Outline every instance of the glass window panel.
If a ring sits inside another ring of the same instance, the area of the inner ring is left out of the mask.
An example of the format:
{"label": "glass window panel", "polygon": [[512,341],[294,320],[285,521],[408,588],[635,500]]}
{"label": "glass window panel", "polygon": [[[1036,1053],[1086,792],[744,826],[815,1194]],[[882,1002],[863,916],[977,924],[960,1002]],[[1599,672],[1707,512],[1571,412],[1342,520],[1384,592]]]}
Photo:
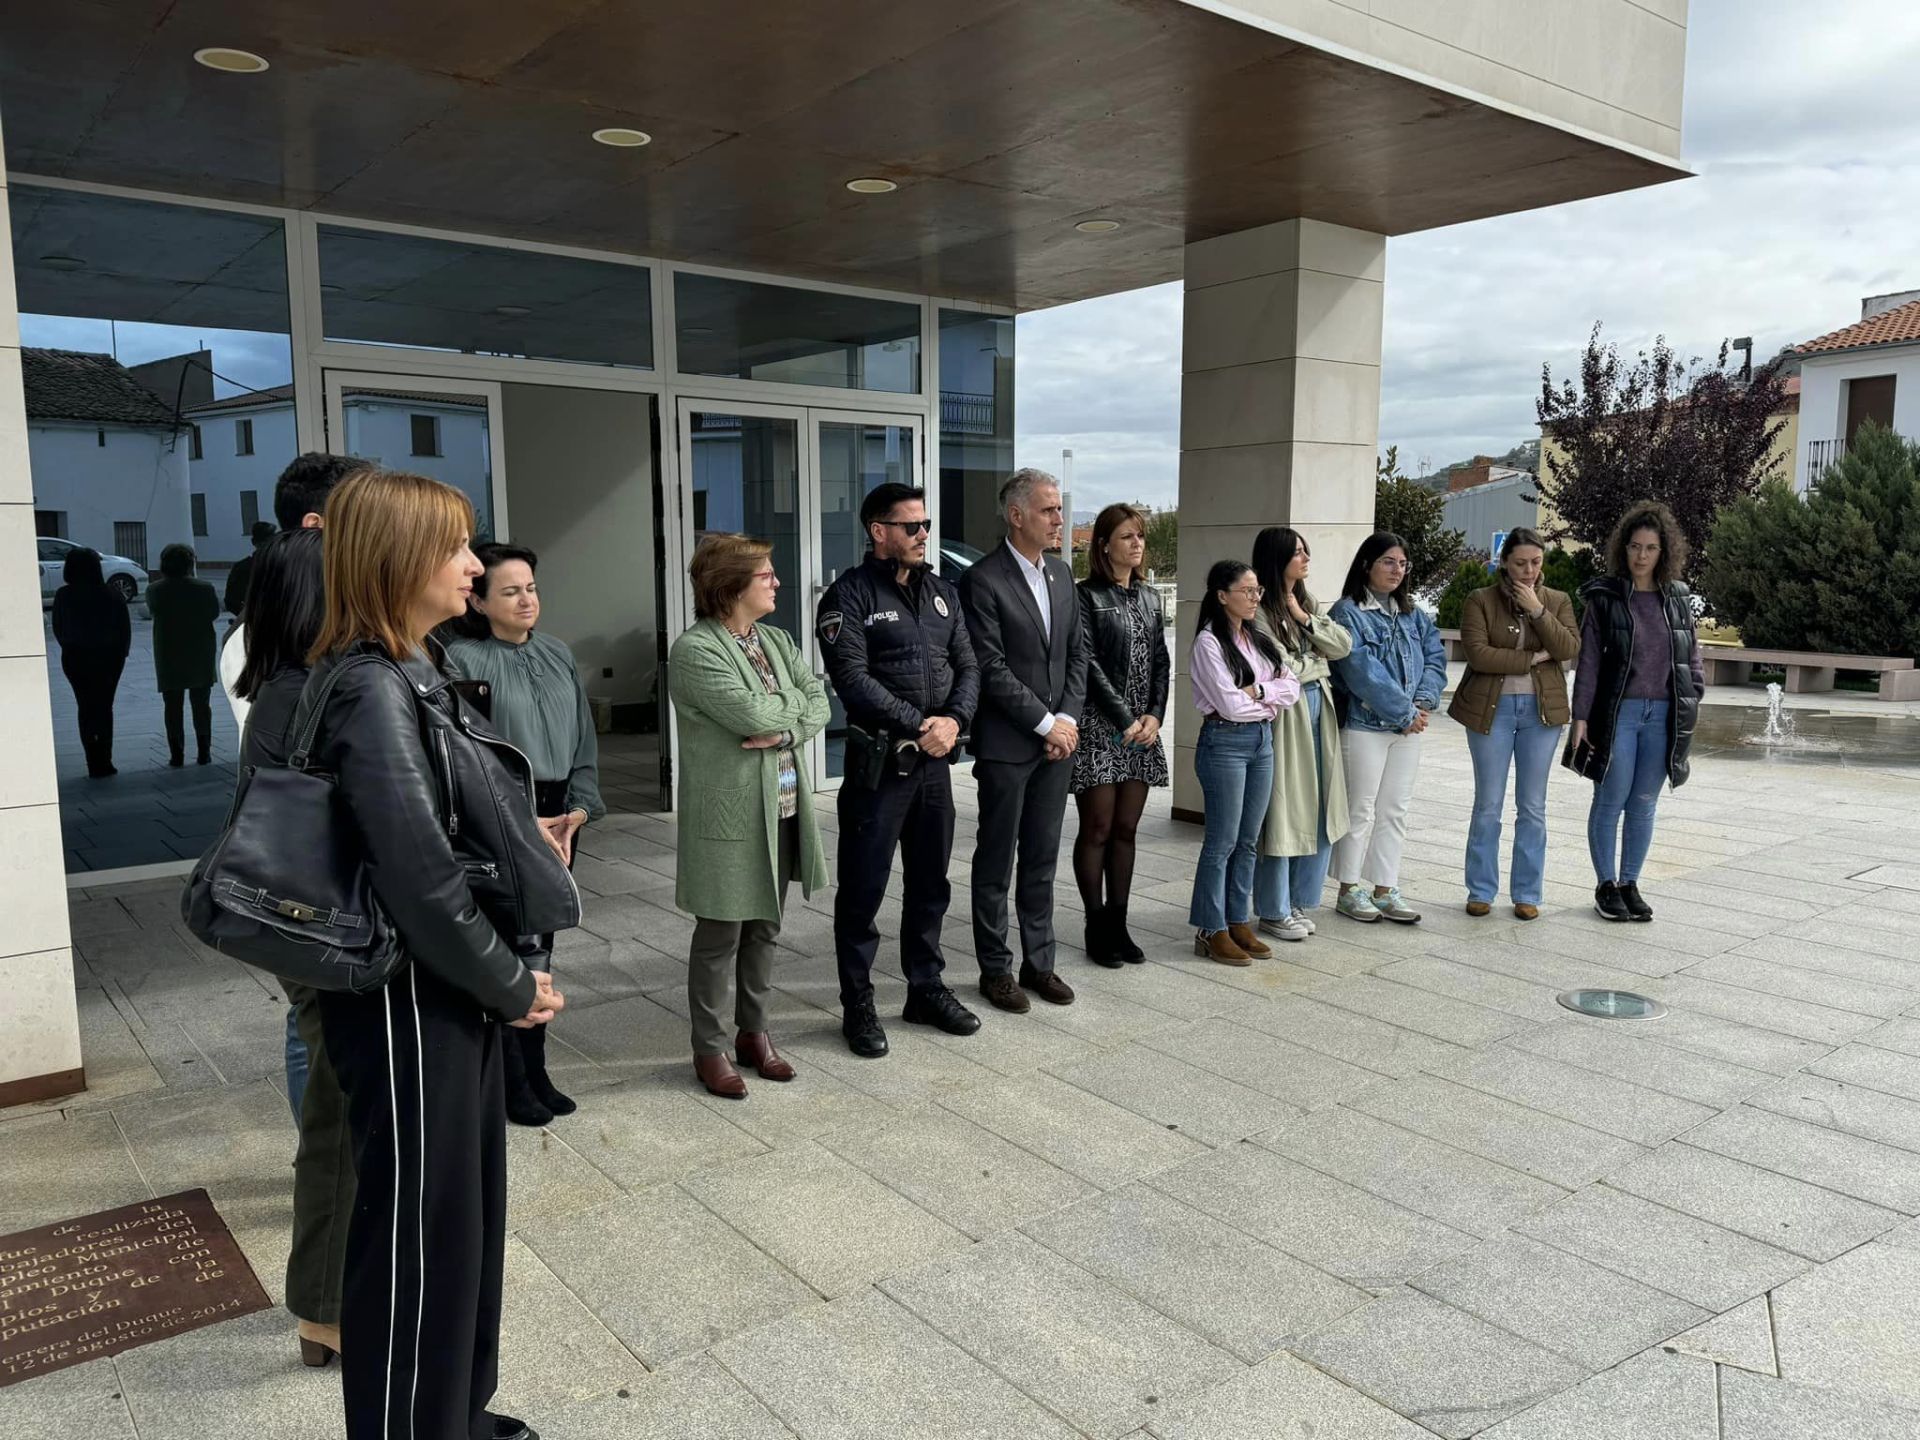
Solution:
{"label": "glass window panel", "polygon": [[652,366],[651,275],[647,268],[502,247],[323,225],[318,228],[324,336],[329,340],[441,350],[480,355],[554,360],[645,368]]}
{"label": "glass window panel", "polygon": [[921,308],[915,303],[837,294],[681,272],[674,276],[678,366],[683,373],[836,388],[919,394]]}
{"label": "glass window panel", "polygon": [[951,579],[999,540],[1003,528],[997,501],[998,490],[1013,468],[1015,320],[1011,317],[942,309],[939,315],[940,371],[940,568]]}
{"label": "glass window panel", "polygon": [[[474,541],[495,539],[490,403],[487,393],[412,392],[397,388],[342,384],[341,393],[342,453],[363,457],[378,464],[429,476],[462,490],[475,508]],[[439,447],[430,454],[414,449],[420,420],[433,422]]]}
{"label": "glass window panel", "polygon": [[689,415],[694,543],[712,533],[741,533],[772,545],[772,562],[781,583],[771,621],[797,638],[804,634],[799,515],[799,423],[796,419],[747,416],[716,411],[694,411]]}

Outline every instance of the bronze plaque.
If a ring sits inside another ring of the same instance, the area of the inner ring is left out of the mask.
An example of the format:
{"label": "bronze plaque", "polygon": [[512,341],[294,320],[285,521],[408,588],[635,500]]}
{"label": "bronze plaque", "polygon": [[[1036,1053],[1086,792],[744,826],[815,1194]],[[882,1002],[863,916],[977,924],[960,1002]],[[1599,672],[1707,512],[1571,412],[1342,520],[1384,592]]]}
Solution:
{"label": "bronze plaque", "polygon": [[46,1373],[270,1307],[270,1300],[203,1188],[0,1237],[0,1388]]}

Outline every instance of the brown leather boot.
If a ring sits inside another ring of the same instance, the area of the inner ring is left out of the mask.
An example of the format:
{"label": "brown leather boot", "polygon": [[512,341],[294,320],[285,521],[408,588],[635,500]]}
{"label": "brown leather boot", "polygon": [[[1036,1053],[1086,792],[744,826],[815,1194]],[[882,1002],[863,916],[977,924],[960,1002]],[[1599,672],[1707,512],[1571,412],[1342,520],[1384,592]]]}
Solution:
{"label": "brown leather boot", "polygon": [[1259,940],[1252,926],[1248,924],[1229,924],[1228,933],[1233,943],[1248,956],[1262,958],[1270,956],[1272,952],[1269,947]]}
{"label": "brown leather boot", "polygon": [[302,1319],[297,1322],[298,1343],[303,1364],[311,1368],[325,1368],[341,1351],[341,1332],[338,1324],[328,1325]]}
{"label": "brown leather boot", "polygon": [[694,1068],[697,1077],[708,1092],[719,1097],[735,1099],[746,1098],[748,1091],[746,1083],[725,1054],[695,1055]]}
{"label": "brown leather boot", "polygon": [[1513,904],[1513,913],[1516,918],[1525,921],[1531,921],[1539,916],[1539,908],[1535,905],[1523,902]]}
{"label": "brown leather boot", "polygon": [[1195,953],[1223,964],[1234,966],[1249,966],[1252,958],[1236,945],[1227,931],[1216,931],[1211,934],[1197,933],[1194,941]]}
{"label": "brown leather boot", "polygon": [[1490,902],[1479,900],[1468,900],[1465,906],[1465,910],[1468,915],[1476,918],[1488,916],[1491,910]]}
{"label": "brown leather boot", "polygon": [[763,1079],[782,1082],[792,1080],[796,1073],[794,1067],[778,1054],[767,1032],[743,1032],[737,1034],[735,1047],[738,1063],[753,1067]]}

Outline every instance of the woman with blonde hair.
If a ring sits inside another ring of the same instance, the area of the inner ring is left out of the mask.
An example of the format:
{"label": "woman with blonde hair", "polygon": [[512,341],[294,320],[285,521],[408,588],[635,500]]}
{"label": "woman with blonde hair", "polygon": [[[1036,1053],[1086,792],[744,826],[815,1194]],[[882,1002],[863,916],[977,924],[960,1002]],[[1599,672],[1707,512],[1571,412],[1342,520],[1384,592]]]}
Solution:
{"label": "woman with blonde hair", "polygon": [[[737,1100],[749,1093],[733,1057],[769,1081],[788,1082],[795,1074],[768,1034],[767,1004],[787,885],[797,879],[807,897],[826,887],[827,873],[802,747],[828,724],[831,708],[824,688],[787,632],[763,621],[774,612],[780,584],[767,543],[736,534],[715,534],[701,541],[689,566],[697,621],[673,643],[668,666],[677,724],[681,821],[675,902],[697,918],[689,955],[688,994],[696,1077],[711,1094]],[[736,1035],[729,1047],[726,1020],[729,997]]]}
{"label": "woman with blonde hair", "polygon": [[319,999],[326,1051],[346,1096],[358,1188],[346,1245],[341,1323],[345,1415],[348,1440],[455,1440],[523,1434],[523,1422],[486,1411],[496,1383],[506,1208],[502,1027],[545,1024],[562,1008],[534,939],[579,923],[579,893],[536,822],[528,764],[454,690],[429,632],[464,611],[479,565],[469,548],[473,511],[459,490],[418,475],[368,470],[344,480],[330,496],[323,544],[325,611],[293,731],[314,727],[310,767],[331,776],[379,906],[406,954],[387,984],[368,993],[323,992]]}

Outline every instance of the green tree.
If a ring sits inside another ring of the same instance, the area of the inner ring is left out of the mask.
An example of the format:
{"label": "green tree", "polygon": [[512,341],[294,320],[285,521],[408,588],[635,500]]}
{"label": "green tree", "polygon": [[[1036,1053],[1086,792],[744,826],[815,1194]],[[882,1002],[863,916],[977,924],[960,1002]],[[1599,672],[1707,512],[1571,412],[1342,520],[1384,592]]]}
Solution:
{"label": "green tree", "polygon": [[1773,481],[1725,510],[1711,534],[1702,579],[1717,613],[1738,626],[1743,642],[1760,647],[1907,657],[1920,655],[1920,444],[1869,423],[1857,433],[1843,458],[1820,473],[1818,486],[1803,499],[1784,481]]}
{"label": "green tree", "polygon": [[1584,615],[1584,602],[1580,594],[1581,587],[1599,572],[1592,549],[1567,550],[1556,545],[1547,552],[1543,566],[1542,584],[1569,595],[1577,620]]}
{"label": "green tree", "polygon": [[1177,574],[1178,523],[1176,508],[1151,512],[1145,534],[1146,547],[1145,560],[1147,567],[1161,579],[1173,579]]}
{"label": "green tree", "polygon": [[1390,446],[1377,463],[1375,529],[1399,534],[1406,542],[1411,574],[1411,587],[1415,594],[1428,595],[1457,570],[1466,548],[1462,532],[1444,526],[1444,496],[1418,484],[1400,472],[1397,446]]}
{"label": "green tree", "polygon": [[1460,625],[1465,605],[1471,594],[1493,582],[1493,576],[1483,560],[1469,560],[1461,563],[1438,597],[1436,622],[1441,628],[1457,629]]}

